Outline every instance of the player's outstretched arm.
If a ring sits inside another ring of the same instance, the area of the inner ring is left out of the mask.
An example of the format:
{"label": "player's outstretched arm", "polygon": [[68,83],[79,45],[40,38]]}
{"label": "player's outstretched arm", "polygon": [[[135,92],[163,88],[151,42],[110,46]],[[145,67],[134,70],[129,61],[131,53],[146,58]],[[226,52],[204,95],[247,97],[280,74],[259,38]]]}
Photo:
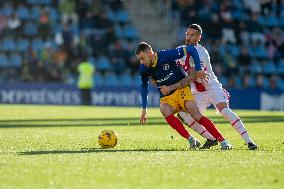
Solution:
{"label": "player's outstretched arm", "polygon": [[195,81],[196,73],[196,72],[197,71],[193,70],[189,73],[190,74],[178,82],[172,85],[168,86],[162,86],[160,87],[160,91],[161,91],[163,95],[167,95],[172,91],[177,89],[182,88],[189,85],[191,82]]}
{"label": "player's outstretched arm", "polygon": [[191,45],[187,46],[186,47],[186,54],[189,53],[192,58],[193,58],[195,66],[195,70],[197,71],[202,70],[201,67],[201,63],[197,48],[195,46]]}
{"label": "player's outstretched arm", "polygon": [[189,46],[177,48],[175,49],[163,50],[158,52],[159,61],[162,62],[169,62],[174,61],[183,57],[184,55],[185,57],[188,53],[192,57],[194,61],[196,71],[197,70],[201,70],[201,62],[198,53],[197,49],[193,45],[189,45]]}
{"label": "player's outstretched arm", "polygon": [[141,88],[140,93],[142,101],[142,109],[143,107],[140,118],[140,122],[141,124],[145,124],[147,119],[147,103],[148,91],[148,87],[149,79],[141,67],[140,71],[141,81]]}

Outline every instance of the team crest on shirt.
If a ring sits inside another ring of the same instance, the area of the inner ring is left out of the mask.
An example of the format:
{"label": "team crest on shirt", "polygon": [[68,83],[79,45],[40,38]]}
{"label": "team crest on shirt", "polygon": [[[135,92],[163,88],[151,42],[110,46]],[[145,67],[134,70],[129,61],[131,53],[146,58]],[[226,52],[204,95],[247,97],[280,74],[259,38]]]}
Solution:
{"label": "team crest on shirt", "polygon": [[163,67],[164,70],[169,70],[169,64],[164,64]]}

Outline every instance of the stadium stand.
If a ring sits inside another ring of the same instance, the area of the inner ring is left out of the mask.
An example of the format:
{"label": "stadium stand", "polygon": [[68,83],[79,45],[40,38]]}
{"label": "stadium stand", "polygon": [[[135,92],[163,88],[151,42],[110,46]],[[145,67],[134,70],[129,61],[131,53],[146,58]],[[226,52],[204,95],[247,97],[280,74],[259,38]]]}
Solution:
{"label": "stadium stand", "polygon": [[[132,85],[131,80],[136,74],[130,66],[127,72],[127,67],[133,59],[133,51],[138,39],[138,35],[135,28],[131,25],[129,13],[124,9],[121,1],[79,0],[26,0],[22,1],[12,0],[10,1],[0,1],[0,29],[1,35],[0,62],[1,82],[49,82],[76,83],[76,67],[80,59],[82,52],[87,52],[92,63],[96,65],[98,72],[95,77],[100,79],[96,79],[96,84],[102,86],[116,85],[120,79],[125,85]],[[128,76],[123,76],[122,71]],[[130,81],[125,81],[126,77]]]}
{"label": "stadium stand", "polygon": [[[55,82],[75,84],[77,75],[76,68],[82,53],[88,53],[90,62],[95,64],[97,71],[94,77],[97,86],[139,86],[139,80],[136,59],[133,52],[141,35],[135,25],[135,20],[132,16],[133,12],[125,7],[131,7],[129,1],[115,0],[22,0],[0,1],[0,82],[4,83],[23,82],[27,83],[38,82]],[[165,3],[168,8],[166,16],[171,16],[175,19],[179,19],[180,27],[175,34],[179,40],[167,48],[172,48],[182,44],[185,30],[190,23],[199,23],[204,28],[202,44],[209,50],[216,75],[217,75],[226,88],[277,88],[284,89],[284,5],[283,0],[266,1],[226,0],[213,1],[209,0],[145,0],[151,3],[158,3],[153,8],[161,7],[161,3]],[[151,15],[156,12],[160,17],[163,10],[151,11]],[[139,11],[140,17],[144,11]]]}
{"label": "stadium stand", "polygon": [[172,9],[176,14],[180,15],[181,21],[180,39],[183,40],[185,30],[188,25],[192,23],[199,23],[204,29],[202,44],[209,49],[214,69],[224,85],[228,88],[257,88],[261,86],[263,88],[272,88],[271,84],[275,79],[277,83],[274,87],[284,89],[283,83],[284,79],[284,74],[282,66],[284,59],[284,27],[283,23],[284,15],[284,6],[282,0],[269,1],[261,0],[257,1],[235,0],[221,0],[217,1],[205,0],[200,1],[194,0],[172,0]]}

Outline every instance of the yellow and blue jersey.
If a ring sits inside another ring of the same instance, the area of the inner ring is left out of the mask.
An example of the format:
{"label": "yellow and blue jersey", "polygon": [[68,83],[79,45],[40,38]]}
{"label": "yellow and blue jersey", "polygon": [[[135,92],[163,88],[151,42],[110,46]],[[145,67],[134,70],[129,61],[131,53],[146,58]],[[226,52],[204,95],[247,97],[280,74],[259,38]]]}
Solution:
{"label": "yellow and blue jersey", "polygon": [[[148,87],[149,79],[151,78],[155,80],[158,87],[164,85],[168,86],[176,83],[185,77],[185,73],[181,67],[181,66],[176,64],[175,60],[176,60],[190,53],[196,65],[196,71],[201,69],[199,56],[196,48],[193,45],[185,47],[170,50],[166,50],[160,51],[155,54],[155,59],[153,67],[147,67],[141,63],[139,70],[141,78],[141,89],[142,105],[145,109],[147,106]],[[160,91],[160,98],[165,97]]]}

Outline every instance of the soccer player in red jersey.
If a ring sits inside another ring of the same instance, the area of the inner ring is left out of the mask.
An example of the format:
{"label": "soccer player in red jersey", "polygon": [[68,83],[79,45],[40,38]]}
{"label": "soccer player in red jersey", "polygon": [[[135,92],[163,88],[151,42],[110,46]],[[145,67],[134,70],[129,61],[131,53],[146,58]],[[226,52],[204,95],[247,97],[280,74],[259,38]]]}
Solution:
{"label": "soccer player in red jersey", "polygon": [[[250,150],[254,150],[258,148],[258,147],[251,139],[241,120],[229,107],[229,94],[226,90],[222,88],[222,84],[218,80],[213,71],[210,61],[210,57],[206,49],[202,45],[198,44],[201,39],[202,29],[199,25],[195,24],[191,24],[188,28],[186,32],[186,45],[193,45],[197,48],[201,63],[202,70],[208,74],[208,80],[204,82],[198,79],[191,83],[191,90],[196,99],[200,111],[203,115],[208,106],[209,107],[212,103],[216,109],[221,113],[226,120],[230,121],[232,126],[240,135],[246,143]],[[191,117],[188,113],[184,112],[180,112],[179,116],[189,127],[199,128],[199,130],[202,130],[202,126]],[[192,59],[189,54],[180,59],[176,62],[183,67],[185,71],[190,71],[194,66]],[[166,94],[171,90],[175,90],[177,87],[177,83],[176,86],[165,86],[161,87],[161,91]],[[211,140],[207,140],[203,147],[204,148],[210,148],[215,142]]]}
{"label": "soccer player in red jersey", "polygon": [[[190,74],[186,77],[179,64],[178,66],[175,61],[176,60],[190,54],[194,61],[196,70],[200,70],[200,60],[196,48],[192,45],[181,48],[160,51],[155,53],[149,44],[142,42],[136,47],[136,56],[140,63],[139,71],[141,78],[141,93],[143,109],[141,114],[140,121],[143,125],[146,121],[147,115],[147,100],[149,77],[155,80],[158,87],[165,85],[172,85],[184,79],[185,77],[190,81],[195,79],[195,74]],[[181,84],[184,86],[172,90],[167,94],[165,95],[160,92],[160,111],[170,126],[177,131],[180,135],[188,140],[190,148],[194,149],[200,146],[199,141],[192,137],[184,127],[182,123],[174,114],[181,109],[186,112],[190,113],[198,123],[204,126],[221,144],[221,150],[228,150],[232,148],[231,144],[227,141],[224,138],[212,122],[207,118],[201,115],[199,111],[194,98],[188,86]]]}

